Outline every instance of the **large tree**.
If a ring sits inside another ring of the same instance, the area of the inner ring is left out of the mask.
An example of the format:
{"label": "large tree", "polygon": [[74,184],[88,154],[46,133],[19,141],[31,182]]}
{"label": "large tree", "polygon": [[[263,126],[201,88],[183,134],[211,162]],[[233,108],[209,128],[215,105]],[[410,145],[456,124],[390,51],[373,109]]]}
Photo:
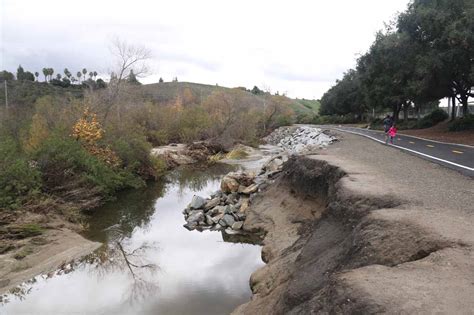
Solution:
{"label": "large tree", "polygon": [[417,65],[430,70],[426,74],[431,82],[436,84],[431,84],[433,97],[455,97],[462,103],[464,116],[468,113],[468,98],[474,96],[472,89],[474,83],[474,1],[470,0],[414,0],[409,6],[408,10],[400,15],[398,21],[399,31],[407,34],[411,40],[419,45],[421,49]]}

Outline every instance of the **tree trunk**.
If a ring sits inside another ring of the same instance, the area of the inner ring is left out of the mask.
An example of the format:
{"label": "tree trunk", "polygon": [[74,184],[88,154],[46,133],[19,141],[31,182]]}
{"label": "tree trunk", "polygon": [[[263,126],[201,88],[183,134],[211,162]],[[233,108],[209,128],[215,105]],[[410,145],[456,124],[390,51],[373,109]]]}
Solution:
{"label": "tree trunk", "polygon": [[404,104],[403,109],[403,119],[405,123],[408,121],[408,112],[409,104],[408,102]]}
{"label": "tree trunk", "polygon": [[468,98],[467,94],[464,93],[462,94],[461,95],[462,109],[463,117],[466,117],[468,114],[469,113],[468,108]]}
{"label": "tree trunk", "polygon": [[452,101],[451,116],[451,120],[454,120],[456,116],[456,98],[454,94],[452,97]]}
{"label": "tree trunk", "polygon": [[393,115],[392,113],[393,119],[393,123],[397,123],[399,119],[399,114],[402,107],[402,104],[398,104],[393,106]]}

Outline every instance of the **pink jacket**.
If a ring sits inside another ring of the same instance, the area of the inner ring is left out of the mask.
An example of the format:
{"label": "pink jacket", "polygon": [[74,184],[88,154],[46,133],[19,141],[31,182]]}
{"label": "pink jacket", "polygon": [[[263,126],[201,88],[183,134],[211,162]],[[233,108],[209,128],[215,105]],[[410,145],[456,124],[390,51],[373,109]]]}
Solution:
{"label": "pink jacket", "polygon": [[397,128],[392,126],[389,130],[388,132],[389,136],[394,137],[396,136],[397,132]]}

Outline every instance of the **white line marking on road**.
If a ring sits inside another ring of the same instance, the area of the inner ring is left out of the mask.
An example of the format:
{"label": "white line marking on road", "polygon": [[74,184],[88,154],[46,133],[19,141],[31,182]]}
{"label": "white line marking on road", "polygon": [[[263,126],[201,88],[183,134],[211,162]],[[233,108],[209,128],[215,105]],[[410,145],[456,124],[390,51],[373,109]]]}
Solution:
{"label": "white line marking on road", "polygon": [[[474,168],[473,168],[463,165],[449,161],[445,160],[426,154],[413,150],[396,145],[391,145],[394,147],[414,153],[423,156],[439,161],[452,165],[471,171],[474,171]],[[371,136],[355,132],[337,128],[334,128],[337,130],[363,136],[371,139],[380,143],[385,144],[385,142]]]}
{"label": "white line marking on road", "polygon": [[[465,147],[472,148],[474,149],[474,146],[470,145],[455,143],[446,142],[434,140],[426,138],[419,137],[411,135],[401,133],[400,135],[402,136],[409,137],[422,140],[438,143],[443,144],[453,145]],[[379,130],[369,129],[369,131],[377,132],[380,133],[384,133],[384,132]],[[359,129],[355,127],[354,127],[350,127],[350,128]],[[363,129],[359,128],[360,129],[362,130],[366,130],[368,129]]]}
{"label": "white line marking on road", "polygon": [[436,146],[428,144],[428,145],[425,146],[432,148]]}
{"label": "white line marking on road", "polygon": [[415,142],[411,141],[408,142],[411,144],[415,144]]}
{"label": "white line marking on road", "polygon": [[462,154],[465,152],[454,150],[451,151],[454,153],[458,154]]}

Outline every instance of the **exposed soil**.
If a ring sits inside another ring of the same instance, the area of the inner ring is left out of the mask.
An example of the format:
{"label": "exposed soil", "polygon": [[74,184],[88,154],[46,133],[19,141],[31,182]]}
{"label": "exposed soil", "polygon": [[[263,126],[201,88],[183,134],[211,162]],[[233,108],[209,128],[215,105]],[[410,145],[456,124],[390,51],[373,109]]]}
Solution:
{"label": "exposed soil", "polygon": [[41,220],[38,216],[35,220],[29,220],[28,223],[22,223],[18,219],[16,224],[10,224],[7,231],[3,231],[0,243],[11,247],[0,255],[0,292],[6,292],[11,289],[41,273],[47,273],[56,269],[61,265],[88,254],[99,247],[102,244],[87,240],[75,232],[76,226],[65,222],[57,218],[54,219],[50,218]]}
{"label": "exposed soil", "polygon": [[281,176],[257,198],[249,210],[243,229],[264,234],[262,256],[267,265],[252,274],[250,282],[253,293],[252,300],[236,309],[233,314],[285,314],[406,312],[411,313],[474,313],[474,253],[472,249],[474,242],[474,181],[456,172],[356,136],[344,134],[339,136],[345,139],[317,155],[294,158],[287,162]]}
{"label": "exposed soil", "polygon": [[403,130],[400,131],[400,134],[404,134],[409,135],[416,136],[438,141],[444,142],[457,143],[469,145],[474,145],[474,131],[470,130],[456,132],[452,132],[448,130],[448,121],[445,121],[434,126],[430,128],[423,129]]}

